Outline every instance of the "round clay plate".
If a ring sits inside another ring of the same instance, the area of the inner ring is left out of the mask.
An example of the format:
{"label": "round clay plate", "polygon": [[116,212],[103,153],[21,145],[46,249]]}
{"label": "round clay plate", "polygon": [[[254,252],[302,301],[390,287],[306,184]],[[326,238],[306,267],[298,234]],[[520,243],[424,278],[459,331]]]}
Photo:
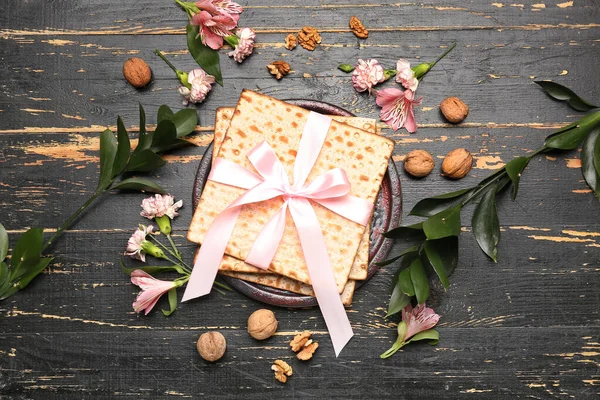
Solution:
{"label": "round clay plate", "polygon": [[[391,249],[393,242],[383,237],[382,233],[399,225],[402,211],[401,188],[400,180],[394,162],[390,160],[375,206],[370,235],[369,264],[367,280],[371,278],[378,268],[375,263],[384,260]],[[301,295],[282,290],[244,281],[236,278],[221,276],[228,284],[248,296],[264,303],[277,306],[296,308],[318,306],[315,297]],[[193,207],[196,208],[211,168],[211,162],[213,150],[212,142],[208,147],[200,163],[195,179],[193,191]],[[312,111],[327,115],[350,116],[356,116],[341,108],[324,102],[309,100],[287,100],[285,101]],[[361,286],[366,281],[357,281],[357,288]]]}

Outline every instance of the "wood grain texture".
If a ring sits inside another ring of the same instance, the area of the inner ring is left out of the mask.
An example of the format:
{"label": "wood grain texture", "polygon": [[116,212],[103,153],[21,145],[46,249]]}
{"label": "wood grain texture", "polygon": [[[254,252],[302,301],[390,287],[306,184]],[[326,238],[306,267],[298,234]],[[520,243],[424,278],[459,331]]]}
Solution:
{"label": "wood grain texture", "polygon": [[[429,304],[441,314],[439,346],[410,345],[388,360],[377,358],[395,340],[396,317],[384,320],[394,266],[385,268],[356,293],[349,315],[356,337],[336,360],[319,311],[275,309],[280,325],[278,334],[265,343],[254,341],[245,333],[247,316],[262,305],[235,292],[186,303],[168,319],[156,312],[140,317],[130,308],[137,292],[120,269],[118,259],[132,230],[145,219],[139,216],[141,193],[106,194],[54,245],[52,266],[25,291],[0,304],[0,399],[161,398],[252,398],[549,399],[593,399],[600,395],[600,237],[599,204],[582,180],[578,151],[537,157],[524,173],[516,203],[504,196],[499,203],[502,236],[497,265],[487,260],[470,233],[470,208],[464,213],[459,266],[446,293],[437,283]],[[234,105],[243,87],[280,98],[310,98],[332,103],[365,117],[377,118],[379,110],[371,97],[354,92],[349,76],[335,69],[339,63],[354,63],[357,58],[376,58],[390,68],[400,56],[415,62],[432,60],[455,40],[458,47],[429,73],[419,88],[424,104],[416,113],[419,129],[415,135],[383,129],[381,133],[397,142],[394,157],[402,177],[405,211],[422,198],[472,185],[509,160],[539,147],[544,137],[580,115],[546,96],[531,81],[546,78],[561,82],[597,105],[600,75],[593,72],[599,58],[600,8],[594,0],[518,2],[460,0],[381,3],[346,0],[245,2],[240,24],[258,29],[256,53],[239,66],[220,51],[225,87],[216,86],[198,112],[201,121],[191,147],[169,154],[167,166],[150,175],[186,204],[174,224],[175,238],[188,260],[195,248],[183,238],[191,217],[191,182],[206,146],[210,143],[216,107]],[[98,134],[121,114],[135,137],[138,103],[145,105],[150,125],[160,104],[178,108],[181,101],[172,71],[152,54],[159,47],[184,71],[195,67],[184,42],[185,14],[170,1],[7,0],[0,15],[0,199],[0,218],[13,241],[29,226],[54,228],[92,194],[98,174]],[[455,147],[466,147],[475,154],[475,167],[465,179],[454,183],[438,175],[442,157]],[[209,329],[220,329],[229,340],[225,359],[212,365],[202,361],[193,348],[197,336]],[[414,149],[426,149],[435,157],[437,170],[425,180],[410,179],[402,170],[403,155]],[[146,58],[153,71],[153,82],[146,90],[134,90],[121,78],[122,63],[131,56]],[[306,24],[321,29],[324,43],[313,52],[283,49],[284,36]],[[294,331],[311,329],[321,346],[311,362],[297,363],[287,345]],[[447,96],[458,95],[472,110],[465,123],[455,127],[444,122],[437,106]],[[295,372],[285,387],[274,380],[269,365],[276,357],[291,362]],[[279,82],[270,77],[264,66],[278,58],[290,63],[294,72]],[[371,32],[368,40],[358,40],[348,29],[348,18],[357,14]],[[398,253],[409,245],[399,241],[392,252]]]}

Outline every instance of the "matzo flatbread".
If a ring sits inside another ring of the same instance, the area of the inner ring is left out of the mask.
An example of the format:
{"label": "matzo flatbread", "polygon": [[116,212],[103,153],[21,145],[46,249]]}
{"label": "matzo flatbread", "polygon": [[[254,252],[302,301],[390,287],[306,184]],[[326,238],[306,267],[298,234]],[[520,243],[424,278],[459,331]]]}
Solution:
{"label": "matzo flatbread", "polygon": [[[248,151],[264,140],[268,142],[279,157],[288,176],[292,177],[296,152],[309,111],[264,95],[244,89],[241,95],[225,139],[219,151],[218,156],[253,170],[246,156]],[[351,194],[374,203],[395,143],[388,139],[347,125],[332,121],[323,146],[315,164],[308,177],[307,182],[333,168],[339,167],[345,170],[351,185]],[[340,294],[344,288],[365,228],[313,202],[314,209],[322,229],[337,286]],[[243,206],[226,249],[227,254],[239,259],[245,259],[256,237],[271,216],[278,210],[282,203],[280,197],[268,201]],[[215,217],[233,201],[243,193],[243,189],[208,181],[201,197],[188,234],[188,239],[193,242],[202,243],[207,230]],[[274,272],[304,283],[311,284],[296,229],[288,213],[282,240],[269,269]]]}

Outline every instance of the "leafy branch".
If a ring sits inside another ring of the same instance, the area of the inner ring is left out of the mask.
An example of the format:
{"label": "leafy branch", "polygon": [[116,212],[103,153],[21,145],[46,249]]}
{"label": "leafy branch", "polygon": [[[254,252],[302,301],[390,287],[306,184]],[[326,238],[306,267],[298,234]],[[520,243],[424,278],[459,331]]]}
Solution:
{"label": "leafy branch", "polygon": [[132,173],[149,172],[163,166],[166,162],[159,154],[192,144],[182,138],[193,132],[198,122],[196,111],[192,109],[185,109],[175,113],[166,105],[161,106],[158,111],[156,129],[152,132],[146,132],[146,116],[143,108],[140,104],[140,124],[138,144],[132,152],[130,138],[121,118],[117,118],[117,137],[107,128],[100,136],[100,171],[98,184],[93,195],[59,227],[53,235],[44,243],[43,228],[31,228],[19,237],[8,261],[9,239],[5,229],[0,223],[0,300],[4,300],[28,285],[30,281],[47,267],[53,258],[42,255],[63,232],[71,226],[78,217],[82,213],[102,194],[114,190],[131,190],[155,193],[166,193],[163,188],[149,179],[131,176]]}
{"label": "leafy branch", "polygon": [[[450,284],[448,279],[458,264],[458,237],[461,232],[461,222],[460,215],[463,208],[470,203],[476,203],[472,219],[473,234],[481,250],[493,261],[497,263],[500,234],[500,226],[497,212],[496,199],[508,186],[512,186],[511,196],[513,200],[517,197],[521,174],[534,156],[551,151],[566,151],[575,149],[582,145],[582,173],[588,185],[600,200],[600,110],[584,116],[577,121],[558,130],[547,137],[541,148],[525,156],[515,158],[473,187],[420,200],[410,211],[410,215],[426,217],[424,221],[411,225],[398,227],[387,232],[385,236],[393,239],[410,238],[419,242],[397,256],[382,262],[378,265],[388,265],[400,260],[400,267],[394,277],[393,288],[387,313],[388,316],[398,313],[415,298],[418,304],[424,303],[430,294],[429,275],[435,275],[446,290]],[[553,82],[536,82],[552,97],[558,100],[567,102],[570,107],[578,111],[589,111],[597,107],[578,96],[568,88]]]}

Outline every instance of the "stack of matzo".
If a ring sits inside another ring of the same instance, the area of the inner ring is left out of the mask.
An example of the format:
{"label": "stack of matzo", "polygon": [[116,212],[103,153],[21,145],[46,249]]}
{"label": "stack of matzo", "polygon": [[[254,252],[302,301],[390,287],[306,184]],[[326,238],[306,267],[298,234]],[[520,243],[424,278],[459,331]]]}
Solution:
{"label": "stack of matzo", "polygon": [[[255,171],[245,156],[254,146],[266,140],[277,154],[291,180],[298,145],[309,111],[245,89],[236,108],[221,108],[217,110],[213,156],[227,159]],[[278,198],[261,203],[248,205],[242,208],[219,269],[221,274],[306,295],[313,295],[299,239],[289,212],[283,238],[268,271],[257,268],[243,261],[261,229],[283,202]],[[375,120],[362,118],[332,116],[333,120],[318,158],[306,182],[338,166],[345,170],[351,185],[351,194],[374,203],[393,148],[393,142],[377,135]],[[367,273],[369,246],[369,228],[348,220],[317,204],[312,203],[320,223],[327,246],[338,289],[346,306],[351,303],[356,281],[366,279]],[[201,196],[188,233],[188,240],[201,244],[207,230],[215,217],[246,190],[208,181]]]}

